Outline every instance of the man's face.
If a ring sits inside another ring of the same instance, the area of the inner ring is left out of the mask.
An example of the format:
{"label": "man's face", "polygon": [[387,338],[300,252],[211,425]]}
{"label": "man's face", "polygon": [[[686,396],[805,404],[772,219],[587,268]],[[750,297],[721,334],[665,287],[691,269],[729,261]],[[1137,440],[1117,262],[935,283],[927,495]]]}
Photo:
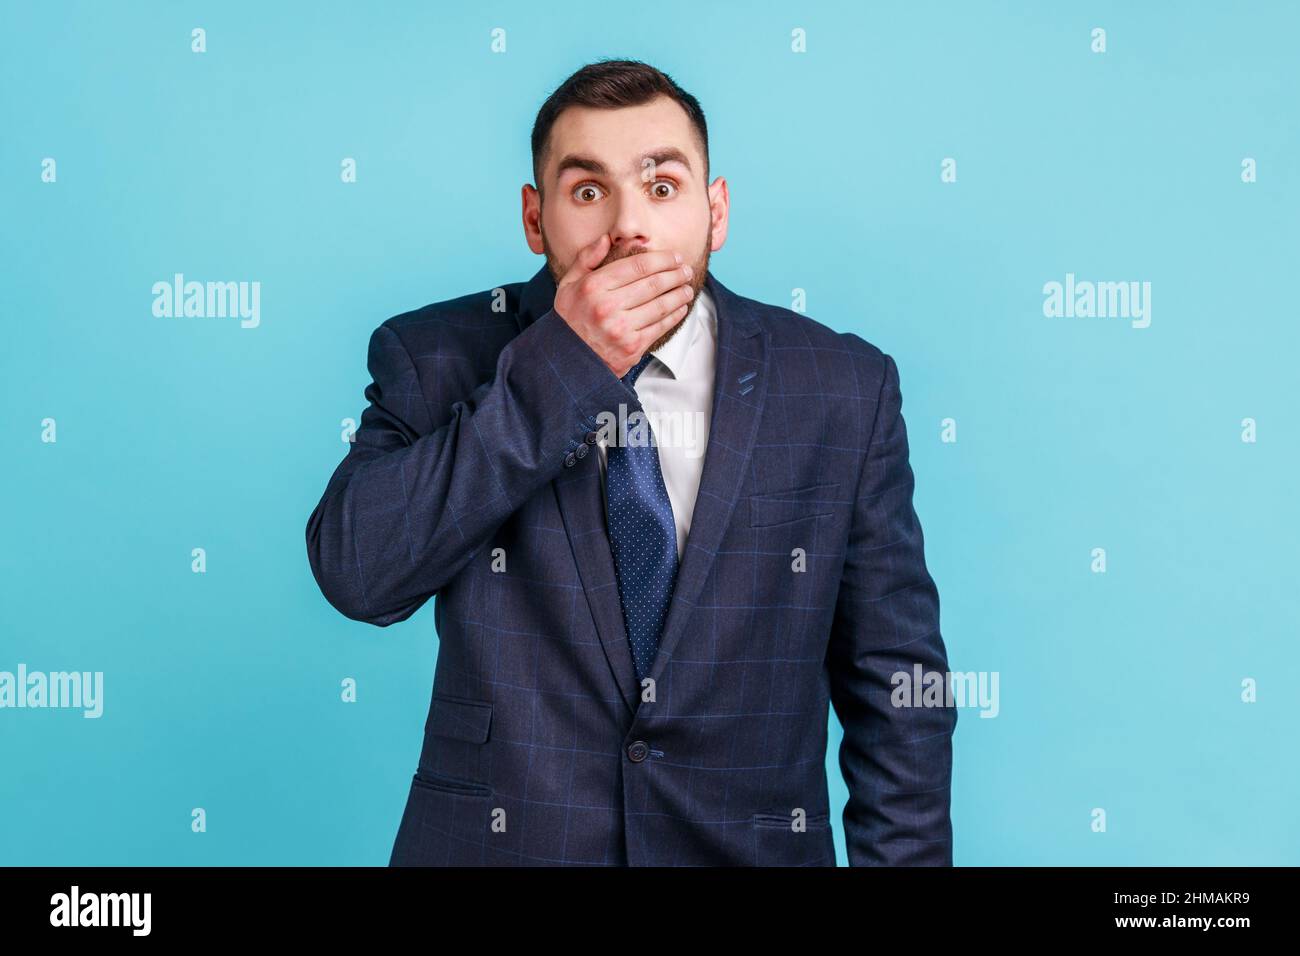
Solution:
{"label": "man's face", "polygon": [[[704,161],[687,114],[674,100],[661,96],[644,105],[614,109],[568,108],[561,113],[552,128],[541,174],[545,199],[530,186],[524,186],[524,219],[530,247],[545,254],[548,267],[558,285],[580,248],[594,242],[603,232],[610,236],[611,248],[601,265],[643,252],[663,250],[680,252],[695,270],[690,283],[696,296],[705,283],[710,252],[722,248],[727,228],[727,194],[725,181],[720,176],[711,187],[706,187]],[[681,326],[681,321],[650,346],[652,351],[667,342]]]}

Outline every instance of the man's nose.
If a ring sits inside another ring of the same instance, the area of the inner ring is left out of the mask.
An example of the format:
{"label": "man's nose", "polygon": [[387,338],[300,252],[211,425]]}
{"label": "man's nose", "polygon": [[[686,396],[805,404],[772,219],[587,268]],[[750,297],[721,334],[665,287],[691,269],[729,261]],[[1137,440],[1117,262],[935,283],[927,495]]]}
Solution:
{"label": "man's nose", "polygon": [[611,251],[618,255],[629,254],[628,250],[643,248],[648,248],[650,244],[643,208],[638,197],[620,196],[615,199],[614,219],[610,226]]}

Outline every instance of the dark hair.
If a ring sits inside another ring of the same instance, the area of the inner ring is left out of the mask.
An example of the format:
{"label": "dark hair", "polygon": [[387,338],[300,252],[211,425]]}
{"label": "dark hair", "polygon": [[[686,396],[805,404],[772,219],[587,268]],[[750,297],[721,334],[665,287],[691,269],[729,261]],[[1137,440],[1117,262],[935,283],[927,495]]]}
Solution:
{"label": "dark hair", "polygon": [[661,95],[667,95],[683,108],[695,129],[699,146],[705,162],[705,183],[709,175],[708,137],[705,116],[696,98],[682,89],[665,73],[641,61],[621,59],[605,59],[584,66],[568,77],[548,98],[539,110],[531,134],[534,179],[538,191],[542,190],[542,173],[545,163],[551,129],[562,111],[571,106],[609,109],[642,105]]}

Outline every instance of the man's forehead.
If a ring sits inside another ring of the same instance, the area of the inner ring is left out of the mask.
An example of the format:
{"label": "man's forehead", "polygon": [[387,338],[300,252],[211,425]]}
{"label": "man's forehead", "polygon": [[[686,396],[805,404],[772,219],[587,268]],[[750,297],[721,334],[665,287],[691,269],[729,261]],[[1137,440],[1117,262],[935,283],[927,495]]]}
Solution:
{"label": "man's forehead", "polygon": [[631,158],[619,160],[611,158],[607,160],[587,150],[566,153],[558,158],[555,174],[557,178],[570,169],[606,176],[624,174],[635,176],[648,167],[653,168],[670,163],[680,164],[689,173],[694,172],[695,164],[684,150],[676,146],[665,145],[634,152]]}
{"label": "man's forehead", "polygon": [[570,168],[601,175],[637,175],[649,164],[679,163],[691,174],[703,166],[697,139],[688,117],[680,105],[665,96],[635,107],[607,109],[584,107],[569,107],[557,118],[551,137],[550,162],[556,179]]}

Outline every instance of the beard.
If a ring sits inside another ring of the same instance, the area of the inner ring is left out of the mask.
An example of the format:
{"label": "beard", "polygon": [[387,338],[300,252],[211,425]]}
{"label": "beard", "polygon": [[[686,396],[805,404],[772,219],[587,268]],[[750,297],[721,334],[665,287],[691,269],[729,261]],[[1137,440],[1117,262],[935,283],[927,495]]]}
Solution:
{"label": "beard", "polygon": [[[712,215],[710,215],[710,224],[703,241],[701,250],[694,259],[684,252],[684,261],[692,266],[693,273],[689,282],[692,291],[691,306],[692,309],[706,281],[710,254],[712,222]],[[569,268],[560,263],[553,254],[546,239],[545,230],[541,229],[542,239],[547,265],[557,286]],[[597,268],[626,257],[652,251],[642,246],[631,249],[613,247]],[[689,308],[688,313],[647,348],[647,352],[655,351],[671,340],[684,324],[689,314]]]}

